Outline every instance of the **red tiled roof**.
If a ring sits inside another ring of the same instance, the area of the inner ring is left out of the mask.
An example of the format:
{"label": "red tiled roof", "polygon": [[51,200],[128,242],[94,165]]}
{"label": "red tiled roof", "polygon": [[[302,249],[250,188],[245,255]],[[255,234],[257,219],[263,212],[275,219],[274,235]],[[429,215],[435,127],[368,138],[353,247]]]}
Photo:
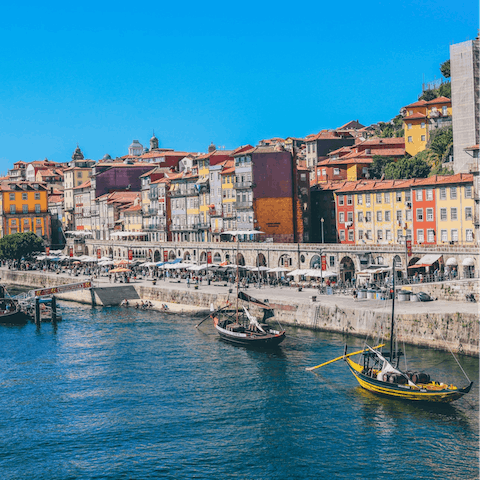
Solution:
{"label": "red tiled roof", "polygon": [[463,149],[467,151],[472,151],[479,150],[479,144],[474,145],[469,147],[467,147]]}
{"label": "red tiled roof", "polygon": [[91,186],[91,182],[92,181],[88,180],[87,181],[76,187],[73,188],[75,189],[79,189],[86,188]]}
{"label": "red tiled roof", "polygon": [[125,212],[131,212],[138,211],[142,209],[142,205],[141,204],[137,204],[137,205],[128,206],[122,210]]}
{"label": "red tiled roof", "polygon": [[410,120],[425,119],[426,117],[427,116],[418,112],[416,112],[411,115],[407,115],[407,116],[403,118],[403,120],[405,123]]}
{"label": "red tiled roof", "polygon": [[427,101],[423,100],[419,100],[419,101],[412,103],[404,107],[404,108],[415,107],[423,106],[427,104]]}
{"label": "red tiled roof", "polygon": [[48,203],[50,204],[55,203],[59,203],[63,202],[64,196],[62,195],[49,195],[48,198]]}
{"label": "red tiled roof", "polygon": [[444,96],[442,96],[437,98],[436,98],[425,103],[429,104],[427,105],[432,105],[446,103],[451,103],[451,99],[448,98]]}

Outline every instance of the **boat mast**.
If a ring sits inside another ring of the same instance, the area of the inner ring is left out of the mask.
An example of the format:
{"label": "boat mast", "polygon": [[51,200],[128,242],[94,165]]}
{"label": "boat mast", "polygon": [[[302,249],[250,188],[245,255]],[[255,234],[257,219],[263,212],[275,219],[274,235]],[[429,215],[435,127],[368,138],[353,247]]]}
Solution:
{"label": "boat mast", "polygon": [[237,231],[237,243],[236,264],[236,284],[237,282],[236,291],[236,323],[238,324],[239,315],[238,312],[239,289],[239,267],[238,263],[239,259],[239,236]]}
{"label": "boat mast", "polygon": [[392,303],[391,324],[391,329],[390,350],[390,361],[393,366],[394,352],[393,354],[394,332],[394,319],[395,297],[395,258],[393,259],[392,270]]}

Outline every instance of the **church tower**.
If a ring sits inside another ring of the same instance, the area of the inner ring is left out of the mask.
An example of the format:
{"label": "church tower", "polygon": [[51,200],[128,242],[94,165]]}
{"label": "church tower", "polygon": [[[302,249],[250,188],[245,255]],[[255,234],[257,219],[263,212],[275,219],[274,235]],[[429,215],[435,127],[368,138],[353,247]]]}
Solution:
{"label": "church tower", "polygon": [[150,151],[158,149],[159,145],[159,142],[153,131],[153,135],[151,139],[150,140]]}

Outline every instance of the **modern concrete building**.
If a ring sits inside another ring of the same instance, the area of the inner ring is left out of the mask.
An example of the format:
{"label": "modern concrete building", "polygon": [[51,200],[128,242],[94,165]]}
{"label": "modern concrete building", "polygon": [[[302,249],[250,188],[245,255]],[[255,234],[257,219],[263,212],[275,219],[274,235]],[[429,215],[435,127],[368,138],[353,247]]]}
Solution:
{"label": "modern concrete building", "polygon": [[464,149],[479,143],[480,89],[480,73],[479,69],[480,49],[480,35],[475,40],[471,40],[450,46],[451,77],[452,91],[453,122],[454,160],[454,173],[468,172],[472,159]]}

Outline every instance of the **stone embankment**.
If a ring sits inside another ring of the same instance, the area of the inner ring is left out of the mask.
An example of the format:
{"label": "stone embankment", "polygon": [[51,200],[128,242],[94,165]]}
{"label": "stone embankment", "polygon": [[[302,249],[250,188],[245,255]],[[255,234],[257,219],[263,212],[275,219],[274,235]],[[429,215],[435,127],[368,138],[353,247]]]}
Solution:
{"label": "stone embankment", "polygon": [[[315,290],[301,292],[291,288],[266,288],[259,289],[249,288],[248,293],[261,300],[267,300],[275,310],[276,316],[281,324],[354,335],[361,337],[388,338],[390,328],[391,302],[380,300],[355,300],[350,297],[338,295],[322,295],[312,299]],[[442,299],[434,302],[396,302],[396,316],[398,341],[471,355],[479,355],[479,326],[478,305],[464,301],[447,301]],[[163,304],[167,305],[170,312],[197,315],[207,314],[212,304],[215,308],[223,306],[229,301],[234,301],[235,296],[226,284],[188,286],[184,283],[159,281],[156,286],[146,280],[131,284],[141,299],[151,301],[155,308],[161,309]],[[71,277],[64,275],[46,275],[39,272],[22,272],[0,269],[3,283],[37,287],[49,287],[86,280],[86,277]],[[413,291],[422,290],[432,293],[444,291],[457,292],[460,299],[465,295],[464,285],[429,284],[428,291],[425,285],[413,287]],[[63,299],[91,304],[91,292],[87,290],[58,295]],[[119,288],[102,278],[96,285],[103,288]],[[467,290],[479,288],[473,281]],[[96,302],[102,304],[97,295]]]}

